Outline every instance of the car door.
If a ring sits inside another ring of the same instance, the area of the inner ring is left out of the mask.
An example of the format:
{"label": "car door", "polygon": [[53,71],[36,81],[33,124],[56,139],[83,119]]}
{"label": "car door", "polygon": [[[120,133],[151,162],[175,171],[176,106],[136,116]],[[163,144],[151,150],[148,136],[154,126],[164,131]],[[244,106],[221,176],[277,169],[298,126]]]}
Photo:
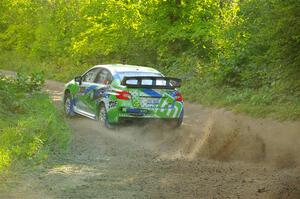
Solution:
{"label": "car door", "polygon": [[95,82],[96,76],[99,74],[97,73],[101,70],[98,68],[94,68],[85,73],[82,77],[82,79],[81,83],[79,87],[79,91],[77,95],[77,103],[76,105],[79,110],[90,114],[94,115],[94,114],[90,107],[91,100],[93,97],[94,90],[98,88],[98,86]]}
{"label": "car door", "polygon": [[109,90],[111,81],[112,81],[112,75],[110,71],[104,68],[101,68],[98,72],[94,81],[94,82],[98,87],[94,89],[91,101],[89,104],[89,108],[96,114],[98,110],[98,103],[103,100],[103,98],[107,97],[107,91]]}
{"label": "car door", "polygon": [[105,94],[107,90],[112,79],[112,75],[111,74],[107,69],[102,68],[99,68],[89,71],[83,76],[82,83],[80,86],[80,90],[78,98],[80,102],[81,108],[80,109],[85,112],[89,113],[91,115],[95,116],[97,113],[98,104],[101,99]]}

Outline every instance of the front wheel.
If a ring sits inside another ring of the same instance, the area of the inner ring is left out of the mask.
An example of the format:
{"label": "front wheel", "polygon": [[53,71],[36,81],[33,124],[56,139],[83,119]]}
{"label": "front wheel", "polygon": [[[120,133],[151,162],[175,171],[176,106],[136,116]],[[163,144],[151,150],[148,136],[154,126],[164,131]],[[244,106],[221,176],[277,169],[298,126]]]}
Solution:
{"label": "front wheel", "polygon": [[114,129],[116,126],[110,123],[109,123],[108,119],[107,112],[106,108],[104,104],[102,104],[100,105],[99,114],[99,120],[101,124],[102,126],[103,124],[106,128],[110,129]]}
{"label": "front wheel", "polygon": [[74,108],[74,102],[72,98],[71,94],[68,93],[68,95],[67,93],[64,99],[64,111],[67,116],[71,117],[75,115]]}

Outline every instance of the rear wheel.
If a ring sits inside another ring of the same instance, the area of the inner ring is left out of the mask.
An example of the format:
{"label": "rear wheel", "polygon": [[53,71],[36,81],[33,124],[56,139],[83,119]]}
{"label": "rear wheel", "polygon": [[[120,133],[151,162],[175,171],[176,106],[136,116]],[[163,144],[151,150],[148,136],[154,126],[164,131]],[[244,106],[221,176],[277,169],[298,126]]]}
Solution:
{"label": "rear wheel", "polygon": [[99,112],[99,120],[102,126],[103,124],[106,128],[110,129],[114,129],[115,127],[115,125],[110,123],[109,123],[108,119],[107,112],[105,105],[103,103],[100,105]]}
{"label": "rear wheel", "polygon": [[183,121],[183,118],[178,118],[176,121],[176,126],[175,127],[177,128],[181,126]]}
{"label": "rear wheel", "polygon": [[182,118],[177,118],[179,119],[174,119],[170,121],[169,122],[170,127],[175,128],[179,128],[182,124],[183,121]]}
{"label": "rear wheel", "polygon": [[183,121],[184,111],[183,109],[179,117],[180,118],[175,119],[172,121],[171,122],[171,126],[175,128],[178,128],[182,125]]}

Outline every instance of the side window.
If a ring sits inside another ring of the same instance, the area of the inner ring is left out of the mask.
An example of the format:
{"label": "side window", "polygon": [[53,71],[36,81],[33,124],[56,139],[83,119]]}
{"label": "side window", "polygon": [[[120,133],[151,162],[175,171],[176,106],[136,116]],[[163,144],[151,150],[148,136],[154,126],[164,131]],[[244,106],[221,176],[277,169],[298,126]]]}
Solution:
{"label": "side window", "polygon": [[83,82],[90,82],[90,83],[94,82],[96,76],[99,70],[100,69],[93,69],[89,71],[83,76]]}
{"label": "side window", "polygon": [[108,70],[104,69],[103,69],[101,70],[100,70],[95,80],[95,83],[104,84],[109,84],[111,82],[112,78],[111,74]]}

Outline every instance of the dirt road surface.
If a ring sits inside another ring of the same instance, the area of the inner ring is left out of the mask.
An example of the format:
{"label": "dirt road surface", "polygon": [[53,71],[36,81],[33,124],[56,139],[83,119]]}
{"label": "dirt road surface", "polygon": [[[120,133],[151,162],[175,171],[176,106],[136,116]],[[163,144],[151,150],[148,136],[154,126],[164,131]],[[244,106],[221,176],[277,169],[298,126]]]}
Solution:
{"label": "dirt road surface", "polygon": [[[72,130],[72,137],[70,150],[67,156],[59,160],[55,166],[47,167],[39,167],[33,171],[26,171],[14,181],[8,182],[8,188],[0,192],[0,198],[40,199],[73,198],[101,198],[105,199],[114,198],[192,198],[296,198],[300,198],[300,181],[299,146],[300,126],[299,122],[287,122],[281,123],[265,119],[253,119],[243,116],[238,116],[224,110],[215,110],[186,103],[186,114],[183,126],[176,130],[170,129],[159,123],[149,124],[142,126],[132,125],[122,126],[115,130],[109,130],[102,127],[98,122],[79,116],[66,120]],[[47,80],[46,88],[59,108],[61,108],[62,83]]]}

